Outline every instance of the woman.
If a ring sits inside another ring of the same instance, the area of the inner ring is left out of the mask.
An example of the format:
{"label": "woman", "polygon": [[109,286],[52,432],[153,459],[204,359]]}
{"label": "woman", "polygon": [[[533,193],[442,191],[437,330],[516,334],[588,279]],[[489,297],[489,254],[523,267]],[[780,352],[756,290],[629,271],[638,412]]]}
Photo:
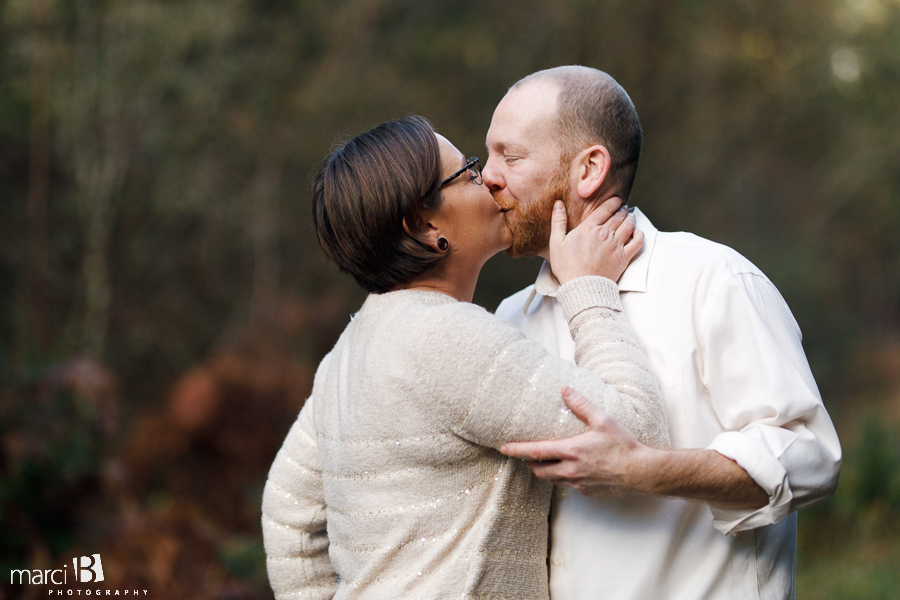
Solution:
{"label": "woman", "polygon": [[525,465],[496,451],[505,441],[570,437],[585,428],[563,405],[559,392],[565,384],[575,387],[649,445],[666,446],[667,432],[657,386],[636,336],[623,316],[615,281],[641,242],[630,241],[634,223],[620,212],[601,227],[590,218],[566,236],[564,219],[555,223],[550,245],[555,274],[562,284],[558,296],[572,328],[580,368],[549,355],[508,323],[470,303],[479,272],[487,259],[512,243],[505,216],[481,181],[477,160],[468,160],[422,118],[413,117],[384,124],[351,140],[324,160],[313,187],[313,212],[318,238],[325,254],[371,293],[317,371],[313,391],[272,466],[263,499],[263,525],[270,581],[277,598],[547,598],[547,521],[552,485],[534,478]]}

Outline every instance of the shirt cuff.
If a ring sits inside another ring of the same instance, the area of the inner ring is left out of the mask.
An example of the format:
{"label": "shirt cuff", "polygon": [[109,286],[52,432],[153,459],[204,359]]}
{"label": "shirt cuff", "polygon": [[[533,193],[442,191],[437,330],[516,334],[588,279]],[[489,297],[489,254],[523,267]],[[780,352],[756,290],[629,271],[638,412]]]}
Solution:
{"label": "shirt cuff", "polygon": [[748,510],[728,509],[710,505],[714,520],[714,528],[725,534],[734,533],[776,523],[789,513],[792,497],[786,469],[771,453],[763,443],[739,432],[725,432],[718,435],[708,447],[726,457],[733,460],[748,473],[751,478],[769,495],[769,503],[761,508]]}
{"label": "shirt cuff", "polygon": [[619,296],[619,289],[615,282],[602,276],[583,276],[571,280],[560,286],[557,297],[567,321],[571,322],[574,317],[585,310],[596,307],[605,307],[619,312],[624,311]]}

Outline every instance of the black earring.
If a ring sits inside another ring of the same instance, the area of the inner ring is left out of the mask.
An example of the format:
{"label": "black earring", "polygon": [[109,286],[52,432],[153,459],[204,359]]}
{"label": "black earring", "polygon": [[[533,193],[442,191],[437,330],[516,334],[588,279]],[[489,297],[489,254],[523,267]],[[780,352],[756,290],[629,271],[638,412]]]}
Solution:
{"label": "black earring", "polygon": [[437,242],[438,249],[442,252],[446,252],[449,248],[449,243],[447,239],[443,237],[440,237]]}

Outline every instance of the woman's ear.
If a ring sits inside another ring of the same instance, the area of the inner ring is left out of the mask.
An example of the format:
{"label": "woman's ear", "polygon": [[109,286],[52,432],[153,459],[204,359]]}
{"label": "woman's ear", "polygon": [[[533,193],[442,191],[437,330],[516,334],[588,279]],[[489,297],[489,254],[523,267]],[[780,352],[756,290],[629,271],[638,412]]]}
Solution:
{"label": "woman's ear", "polygon": [[605,181],[611,166],[611,159],[608,149],[600,144],[589,147],[578,154],[574,165],[577,175],[577,192],[579,197],[583,199],[590,199],[602,186]]}
{"label": "woman's ear", "polygon": [[439,239],[442,239],[440,232],[431,222],[425,222],[418,232],[414,233],[408,225],[405,217],[403,220],[403,227],[407,234],[415,238],[429,246],[436,252],[442,252],[447,249],[441,250]]}

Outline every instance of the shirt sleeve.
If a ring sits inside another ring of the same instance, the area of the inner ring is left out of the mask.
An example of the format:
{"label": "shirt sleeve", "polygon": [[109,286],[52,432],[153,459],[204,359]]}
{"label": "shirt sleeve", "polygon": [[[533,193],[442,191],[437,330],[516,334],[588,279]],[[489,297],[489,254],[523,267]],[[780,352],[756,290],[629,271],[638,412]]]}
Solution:
{"label": "shirt sleeve", "polygon": [[559,297],[575,341],[577,366],[550,354],[540,345],[529,340],[513,325],[473,305],[447,305],[428,318],[427,334],[419,336],[428,344],[415,350],[419,357],[416,371],[425,375],[421,397],[438,399],[433,408],[437,419],[447,423],[454,433],[477,444],[496,448],[507,442],[566,438],[584,431],[586,426],[566,408],[561,396],[562,387],[567,385],[578,391],[637,436],[644,443],[661,449],[669,446],[668,427],[657,382],[650,369],[647,357],[635,333],[625,318],[615,283],[603,277],[584,277],[568,282],[560,288]]}
{"label": "shirt sleeve", "polygon": [[702,320],[700,334],[702,362],[700,371],[717,415],[726,431],[718,435],[708,447],[737,462],[769,495],[769,504],[757,510],[734,510],[711,506],[715,527],[725,534],[773,524],[792,511],[823,501],[832,495],[837,484],[841,463],[841,447],[832,423],[825,409],[802,348],[799,328],[780,294],[768,280],[758,274],[744,273],[728,278]]}
{"label": "shirt sleeve", "polygon": [[262,528],[269,580],[276,599],[285,600],[299,597],[320,600],[332,599],[336,591],[337,575],[329,560],[326,524],[326,507],[313,423],[313,398],[309,397],[276,457],[270,470],[263,494],[262,513]]}

